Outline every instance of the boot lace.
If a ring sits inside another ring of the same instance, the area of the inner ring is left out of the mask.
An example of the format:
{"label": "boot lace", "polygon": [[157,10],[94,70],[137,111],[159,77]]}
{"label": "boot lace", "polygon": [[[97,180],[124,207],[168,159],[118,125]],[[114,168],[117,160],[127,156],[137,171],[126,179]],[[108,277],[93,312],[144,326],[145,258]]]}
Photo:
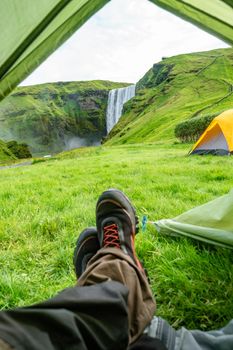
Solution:
{"label": "boot lace", "polygon": [[104,227],[104,231],[103,246],[106,247],[115,247],[120,249],[120,242],[118,234],[118,228],[116,224],[111,224]]}

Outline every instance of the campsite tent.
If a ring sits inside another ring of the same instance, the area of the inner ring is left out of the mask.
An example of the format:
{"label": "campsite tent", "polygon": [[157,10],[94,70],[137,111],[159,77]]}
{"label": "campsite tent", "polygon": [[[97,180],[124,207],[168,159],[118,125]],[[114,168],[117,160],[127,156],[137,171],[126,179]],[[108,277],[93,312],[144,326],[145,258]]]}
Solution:
{"label": "campsite tent", "polygon": [[170,235],[180,235],[193,238],[201,241],[228,248],[233,249],[233,189],[231,192],[226,195],[220,197],[202,205],[194,208],[172,219],[163,219],[155,222],[156,227],[160,233]]}
{"label": "campsite tent", "polygon": [[[0,57],[0,100],[5,97],[24,79],[67,39],[96,12],[110,0],[5,0],[0,2],[0,42],[1,46]],[[155,4],[189,21],[224,40],[232,45],[233,41],[233,28],[232,24],[233,12],[233,4],[232,0],[210,0],[206,1],[196,0],[150,0]]]}
{"label": "campsite tent", "polygon": [[196,143],[193,147],[190,154],[210,154],[227,155],[233,152],[233,109],[225,111],[218,116],[214,118],[210,124],[200,137]]}

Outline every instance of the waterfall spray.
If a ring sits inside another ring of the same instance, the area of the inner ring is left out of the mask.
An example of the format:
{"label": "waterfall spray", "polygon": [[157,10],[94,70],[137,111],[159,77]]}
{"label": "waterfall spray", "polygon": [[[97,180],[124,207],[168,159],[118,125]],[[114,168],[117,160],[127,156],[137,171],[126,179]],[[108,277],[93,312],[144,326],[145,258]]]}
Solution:
{"label": "waterfall spray", "polygon": [[106,119],[106,123],[107,133],[109,133],[114,126],[118,121],[121,116],[124,103],[128,101],[130,99],[135,96],[135,85],[131,85],[129,86],[124,88],[114,89],[109,91],[107,108]]}

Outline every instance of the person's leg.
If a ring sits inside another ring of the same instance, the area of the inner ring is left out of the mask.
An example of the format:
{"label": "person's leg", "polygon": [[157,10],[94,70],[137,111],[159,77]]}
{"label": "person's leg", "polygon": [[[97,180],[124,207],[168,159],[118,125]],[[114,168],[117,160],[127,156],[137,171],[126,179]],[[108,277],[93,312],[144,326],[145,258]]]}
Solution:
{"label": "person's leg", "polygon": [[[128,311],[130,334],[130,343],[136,340],[142,333],[145,328],[150,322],[153,317],[155,310],[155,302],[148,282],[144,272],[137,267],[133,262],[132,259],[121,251],[115,248],[102,248],[90,261],[86,270],[78,281],[78,286],[88,286],[97,284],[106,281],[117,281],[128,287],[129,291],[128,300]],[[110,311],[114,318],[114,315],[110,309]]]}
{"label": "person's leg", "polygon": [[85,271],[78,280],[78,285],[83,286],[97,284],[109,280],[117,281],[128,287],[129,291],[128,302],[128,309],[130,336],[130,342],[135,341],[141,334],[145,328],[150,322],[154,314],[155,308],[155,302],[145,273],[136,255],[134,244],[134,240],[137,228],[137,219],[135,210],[129,200],[122,192],[113,189],[104,192],[99,198],[96,208],[96,217],[97,231],[99,242],[101,249],[93,257],[89,262]]}
{"label": "person's leg", "polygon": [[[130,344],[129,349],[136,350],[146,349],[159,350],[173,350],[175,346],[175,342],[176,334],[175,330],[169,325],[167,321],[159,317],[154,316],[152,320],[148,325],[141,336],[134,342]],[[100,248],[97,229],[94,227],[85,229],[80,235],[79,235],[74,252],[74,257],[73,259],[77,278],[81,278],[87,267],[88,262],[95,256]]]}

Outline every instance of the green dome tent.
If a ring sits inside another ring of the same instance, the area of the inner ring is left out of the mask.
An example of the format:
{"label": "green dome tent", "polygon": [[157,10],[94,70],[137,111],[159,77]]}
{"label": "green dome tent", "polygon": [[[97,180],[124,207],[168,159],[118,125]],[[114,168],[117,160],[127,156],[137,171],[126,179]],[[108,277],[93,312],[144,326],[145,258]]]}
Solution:
{"label": "green dome tent", "polygon": [[212,244],[233,249],[233,190],[228,194],[220,197],[214,200],[200,206],[194,208],[172,219],[165,219],[155,222],[157,230],[161,233],[175,236],[179,235],[189,237]]}
{"label": "green dome tent", "polygon": [[[83,24],[95,13],[109,1],[107,0],[4,0],[0,2],[0,42],[1,46],[0,59],[0,101],[5,97],[23,80],[66,40]],[[150,0],[155,4],[191,22],[222,39],[232,45],[233,41],[233,28],[232,24],[233,12],[233,0]]]}

